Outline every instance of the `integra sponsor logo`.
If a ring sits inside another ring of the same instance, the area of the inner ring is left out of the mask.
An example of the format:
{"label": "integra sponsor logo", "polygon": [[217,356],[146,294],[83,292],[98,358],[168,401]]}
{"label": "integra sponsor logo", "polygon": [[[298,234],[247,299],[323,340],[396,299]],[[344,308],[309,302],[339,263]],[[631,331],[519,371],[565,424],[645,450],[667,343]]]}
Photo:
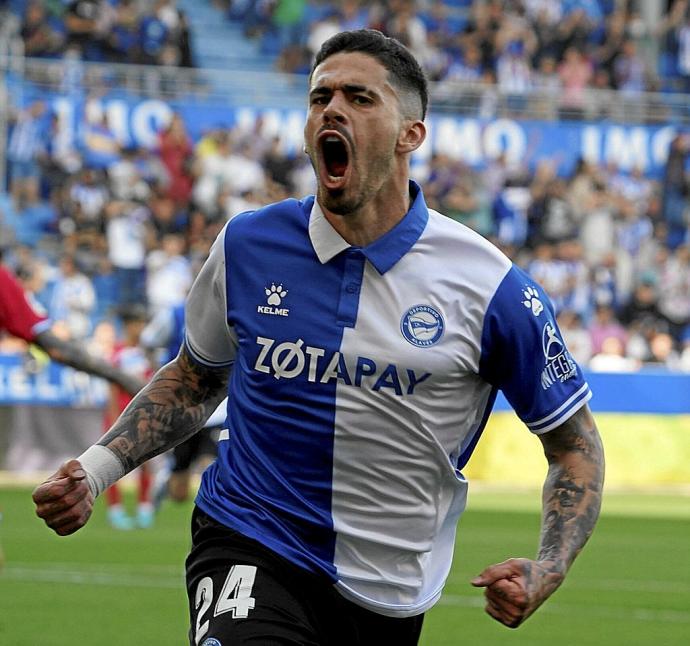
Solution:
{"label": "integra sponsor logo", "polygon": [[562,341],[559,337],[556,329],[551,323],[547,322],[543,328],[542,337],[542,346],[546,364],[541,376],[541,384],[543,389],[546,390],[552,386],[557,381],[562,383],[566,381],[577,374],[577,368],[569,353],[567,351]]}
{"label": "integra sponsor logo", "polygon": [[393,364],[379,365],[372,359],[360,356],[353,360],[348,359],[338,351],[327,354],[325,349],[306,345],[302,339],[292,342],[282,342],[277,344],[273,338],[257,337],[257,343],[261,348],[254,367],[257,371],[271,375],[276,379],[292,379],[305,375],[309,382],[326,384],[336,379],[349,386],[368,387],[375,391],[389,389],[399,396],[414,394],[415,388],[430,377],[431,373],[417,373],[413,370],[400,368]]}

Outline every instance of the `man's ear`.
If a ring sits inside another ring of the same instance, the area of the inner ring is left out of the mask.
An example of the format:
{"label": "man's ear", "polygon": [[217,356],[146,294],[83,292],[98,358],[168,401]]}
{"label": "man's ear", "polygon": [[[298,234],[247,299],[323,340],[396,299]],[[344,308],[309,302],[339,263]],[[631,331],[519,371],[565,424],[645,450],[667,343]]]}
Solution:
{"label": "man's ear", "polygon": [[397,151],[403,153],[411,153],[418,149],[425,141],[427,132],[424,122],[420,120],[410,120],[404,122],[399,135],[397,143]]}

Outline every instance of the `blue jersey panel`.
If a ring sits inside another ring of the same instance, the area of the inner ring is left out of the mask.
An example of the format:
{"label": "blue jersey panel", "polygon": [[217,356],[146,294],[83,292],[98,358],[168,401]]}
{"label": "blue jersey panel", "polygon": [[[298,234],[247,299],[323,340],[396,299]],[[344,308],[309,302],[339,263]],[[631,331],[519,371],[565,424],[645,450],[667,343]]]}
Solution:
{"label": "blue jersey panel", "polygon": [[228,321],[237,335],[239,347],[231,378],[228,412],[229,439],[219,443],[218,461],[204,476],[198,500],[200,506],[219,521],[257,539],[285,557],[313,571],[319,571],[335,578],[333,563],[335,540],[331,509],[336,384],[347,375],[341,372],[340,348],[343,326],[337,324],[340,294],[345,271],[346,253],[322,266],[315,254],[307,230],[313,199],[302,202],[291,200],[234,218],[227,228],[225,243]]}
{"label": "blue jersey panel", "polygon": [[502,281],[488,307],[483,327],[479,370],[482,377],[502,391],[519,416],[534,433],[545,432],[561,423],[590,398],[591,394],[580,369],[568,352],[556,323],[554,311],[548,295],[524,272],[514,265]]}
{"label": "blue jersey panel", "polygon": [[181,346],[184,340],[184,325],[185,309],[184,303],[174,307],[171,313],[173,325],[171,337],[168,343],[167,348],[165,363],[169,362],[176,358],[179,352]]}

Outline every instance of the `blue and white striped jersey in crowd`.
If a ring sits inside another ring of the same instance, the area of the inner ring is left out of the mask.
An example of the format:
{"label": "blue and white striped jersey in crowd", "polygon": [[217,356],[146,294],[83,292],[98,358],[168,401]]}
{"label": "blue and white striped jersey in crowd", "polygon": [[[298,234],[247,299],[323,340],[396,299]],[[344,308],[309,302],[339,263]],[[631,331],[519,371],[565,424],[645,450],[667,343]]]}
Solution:
{"label": "blue and white striped jersey in crowd", "polygon": [[563,423],[590,398],[590,390],[562,341],[549,300],[541,288],[490,243],[466,227],[426,207],[420,188],[411,182],[412,205],[405,217],[390,231],[366,247],[352,247],[330,225],[314,198],[289,200],[234,217],[219,236],[187,299],[185,346],[202,365],[231,367],[226,440],[219,443],[219,458],[204,474],[196,504],[216,520],[258,541],[300,567],[329,576],[344,597],[383,615],[410,616],[427,610],[439,597],[451,564],[457,522],[465,506],[467,483],[461,472],[475,447],[500,388],[533,433],[544,433]]}
{"label": "blue and white striped jersey in crowd", "polygon": [[34,161],[39,153],[44,150],[44,138],[46,134],[42,121],[25,112],[20,114],[11,131],[7,147],[7,159],[13,162],[27,162]]}

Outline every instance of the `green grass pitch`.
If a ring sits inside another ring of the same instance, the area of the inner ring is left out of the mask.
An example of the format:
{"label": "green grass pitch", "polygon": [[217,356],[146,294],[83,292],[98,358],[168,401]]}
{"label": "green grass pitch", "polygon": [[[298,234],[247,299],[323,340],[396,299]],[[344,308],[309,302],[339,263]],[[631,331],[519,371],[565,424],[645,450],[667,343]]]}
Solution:
{"label": "green grass pitch", "polygon": [[[454,566],[441,601],[425,618],[422,646],[506,645],[543,646],[684,646],[690,643],[690,496],[609,495],[597,531],[573,568],[563,587],[523,626],[514,632],[497,624],[484,613],[481,593],[470,586],[468,580],[485,566],[512,556],[531,556],[535,550],[539,525],[538,494],[471,493],[468,510],[460,523]],[[52,535],[34,515],[28,489],[0,489],[0,505],[4,514],[0,536],[7,560],[0,574],[0,644],[7,646],[64,646],[76,644],[173,646],[186,644],[186,601],[183,585],[183,563],[188,544],[189,505],[165,504],[153,529],[118,533],[106,526],[103,503],[99,502],[88,528],[67,539]]]}

